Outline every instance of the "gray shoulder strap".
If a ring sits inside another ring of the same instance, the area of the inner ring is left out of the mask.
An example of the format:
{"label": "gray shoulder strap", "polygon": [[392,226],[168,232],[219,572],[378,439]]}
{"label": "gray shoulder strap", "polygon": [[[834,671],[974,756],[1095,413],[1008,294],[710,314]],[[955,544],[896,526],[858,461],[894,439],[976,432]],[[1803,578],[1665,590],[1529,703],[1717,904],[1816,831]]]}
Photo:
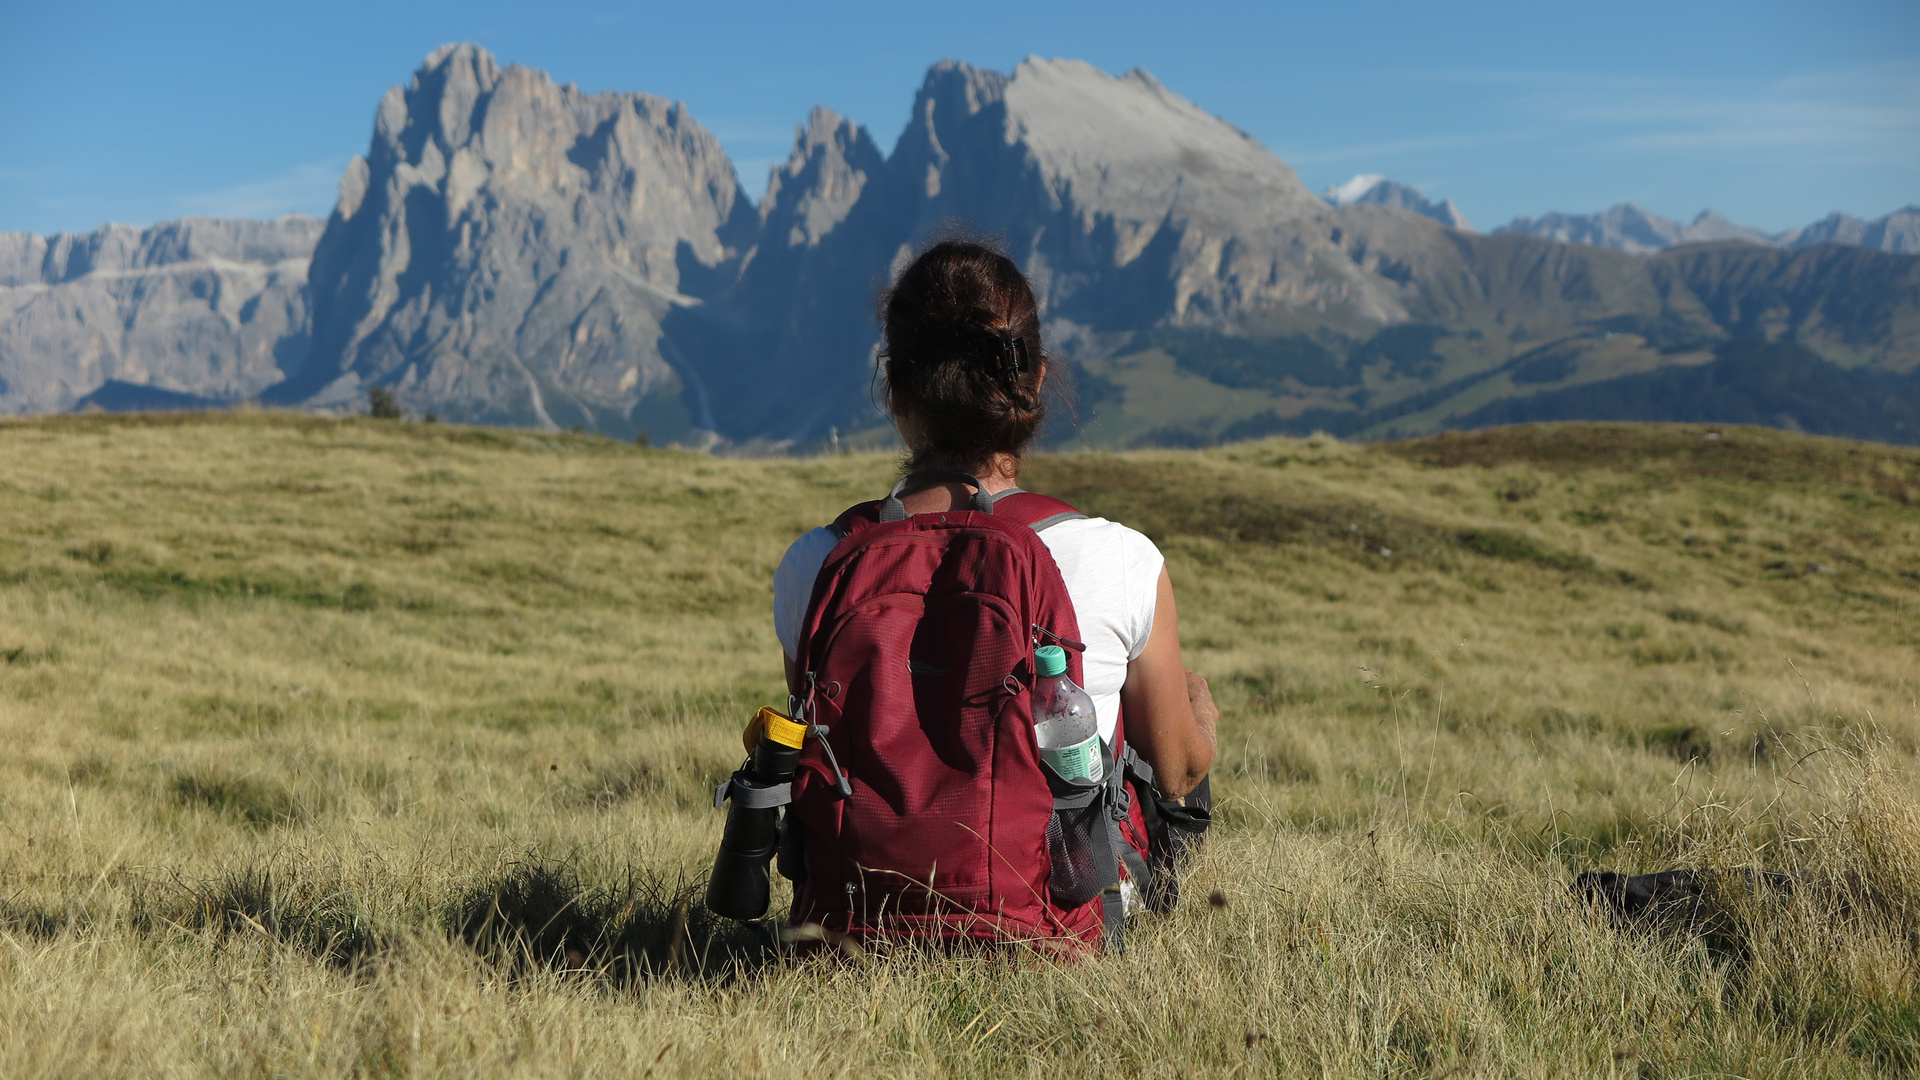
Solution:
{"label": "gray shoulder strap", "polygon": [[1077,511],[1064,511],[1047,517],[1035,522],[1031,526],[1032,530],[1037,533],[1063,522],[1073,520],[1086,520],[1088,516]]}
{"label": "gray shoulder strap", "polygon": [[903,521],[908,517],[901,498],[904,493],[937,483],[956,483],[971,487],[970,510],[990,514],[994,512],[995,496],[988,494],[978,477],[955,470],[929,470],[907,476],[897,483],[883,502],[878,517],[881,522]]}

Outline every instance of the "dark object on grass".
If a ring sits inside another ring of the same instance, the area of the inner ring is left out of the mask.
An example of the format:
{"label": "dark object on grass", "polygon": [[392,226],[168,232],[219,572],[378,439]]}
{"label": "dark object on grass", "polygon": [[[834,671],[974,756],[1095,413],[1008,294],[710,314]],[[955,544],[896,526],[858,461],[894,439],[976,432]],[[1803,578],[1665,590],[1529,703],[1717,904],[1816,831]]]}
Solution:
{"label": "dark object on grass", "polygon": [[384,387],[371,387],[368,392],[370,416],[375,419],[401,419],[403,414],[391,389]]}
{"label": "dark object on grass", "polygon": [[770,864],[781,842],[782,830],[796,827],[792,821],[783,822],[780,807],[792,804],[792,783],[804,739],[809,732],[808,726],[765,707],[754,719],[759,730],[751,758],[716,792],[715,805],[731,802],[719,851],[710,876],[705,903],[714,913],[736,920],[764,919],[770,903]]}
{"label": "dark object on grass", "polygon": [[1754,893],[1764,888],[1790,892],[1800,881],[1795,875],[1742,868],[1729,871],[1678,869],[1632,876],[1608,872],[1591,872],[1578,875],[1571,888],[1574,895],[1595,904],[1604,903],[1618,919],[1637,922],[1655,919],[1695,920],[1707,913],[1705,901],[1718,889]]}

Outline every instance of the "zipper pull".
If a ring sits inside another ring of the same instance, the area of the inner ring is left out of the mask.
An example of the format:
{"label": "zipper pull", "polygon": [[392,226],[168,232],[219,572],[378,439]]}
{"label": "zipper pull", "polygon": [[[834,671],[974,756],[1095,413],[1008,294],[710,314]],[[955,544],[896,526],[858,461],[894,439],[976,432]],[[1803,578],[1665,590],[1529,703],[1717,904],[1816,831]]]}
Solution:
{"label": "zipper pull", "polygon": [[1065,638],[1037,624],[1030,624],[1033,632],[1032,644],[1037,647],[1041,644],[1042,636],[1065,648],[1084,653],[1087,647],[1084,643]]}

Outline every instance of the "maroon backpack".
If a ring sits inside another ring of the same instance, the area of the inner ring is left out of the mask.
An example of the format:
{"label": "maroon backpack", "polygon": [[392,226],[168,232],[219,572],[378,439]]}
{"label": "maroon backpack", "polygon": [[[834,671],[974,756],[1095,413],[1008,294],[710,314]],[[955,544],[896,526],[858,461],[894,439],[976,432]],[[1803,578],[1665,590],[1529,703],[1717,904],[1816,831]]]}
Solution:
{"label": "maroon backpack", "polygon": [[903,480],[885,500],[853,506],[831,526],[840,539],[818,574],[796,652],[805,682],[794,713],[813,727],[800,756],[781,846],[780,871],[797,883],[791,925],[813,924],[857,939],[884,936],[1118,946],[1121,917],[1119,879],[1124,873],[1149,892],[1147,827],[1131,785],[1144,786],[1146,771],[1115,733],[1103,784],[1074,788],[1042,767],[1033,730],[1034,648],[1044,643],[1065,645],[1072,679],[1083,680],[1076,618],[1061,573],[1037,532],[1082,515],[1063,502],[1028,492],[974,493],[969,509],[907,516],[899,497],[908,486],[948,480],[978,487],[971,475],[928,473]]}

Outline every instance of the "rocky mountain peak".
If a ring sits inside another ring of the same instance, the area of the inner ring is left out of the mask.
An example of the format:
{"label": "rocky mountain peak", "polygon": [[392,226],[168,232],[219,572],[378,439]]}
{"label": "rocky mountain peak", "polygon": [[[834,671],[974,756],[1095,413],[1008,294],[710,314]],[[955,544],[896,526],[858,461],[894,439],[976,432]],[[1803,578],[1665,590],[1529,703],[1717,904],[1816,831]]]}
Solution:
{"label": "rocky mountain peak", "polygon": [[1548,214],[1538,219],[1518,218],[1495,232],[1515,232],[1543,238],[1614,248],[1636,254],[1648,254],[1682,244],[1733,241],[1795,250],[1823,244],[1837,244],[1894,253],[1920,253],[1920,207],[1909,206],[1872,221],[1837,212],[1807,226],[1774,233],[1735,222],[1707,209],[1685,224],[1645,210],[1628,202],[1597,214]]}
{"label": "rocky mountain peak", "polygon": [[1020,64],[1005,84],[1005,139],[1022,145],[1051,188],[1081,204],[1131,218],[1196,215],[1223,222],[1244,220],[1251,206],[1270,221],[1315,215],[1319,204],[1290,168],[1244,132],[1167,89],[1155,78],[1140,69],[1116,78],[1083,61],[1029,58]]}
{"label": "rocky mountain peak", "polygon": [[[469,142],[474,134],[472,126],[482,116],[481,101],[497,87],[503,71],[489,51],[470,43],[443,45],[430,53],[411,81],[403,97],[403,119],[416,122],[402,126],[395,134],[411,130],[417,138],[433,137],[444,155]],[[390,112],[384,100],[380,119],[389,120]],[[528,73],[550,83],[541,73]],[[389,90],[389,99],[399,90]],[[429,118],[431,123],[417,122]]]}
{"label": "rocky mountain peak", "polygon": [[823,107],[813,108],[806,123],[797,129],[794,146],[787,161],[775,168],[760,208],[762,249],[771,244],[812,247],[836,226],[859,199],[869,177],[878,173],[886,161],[865,128]]}
{"label": "rocky mountain peak", "polygon": [[1682,242],[1687,228],[1682,223],[1648,211],[1626,201],[1597,214],[1577,215],[1553,212],[1536,219],[1523,217],[1502,226],[1495,232],[1514,232],[1539,238],[1611,248],[1635,254],[1650,254]]}
{"label": "rocky mountain peak", "polygon": [[315,254],[312,275],[316,333],[310,360],[281,393],[321,404],[356,400],[366,382],[391,383],[404,403],[458,418],[618,427],[641,399],[678,379],[659,353],[659,322],[669,310],[720,288],[759,224],[718,139],[666,98],[640,93],[587,94],[531,69],[500,65],[477,45],[453,45],[434,50],[409,82],[382,97],[368,154],[348,167],[338,205]]}
{"label": "rocky mountain peak", "polygon": [[763,234],[737,286],[686,316],[707,345],[687,347],[705,383],[738,404],[720,422],[769,437],[810,439],[826,427],[870,425],[874,292],[913,249],[955,223],[998,238],[1036,284],[1055,354],[1082,359],[1125,344],[1134,334],[1166,321],[1230,326],[1283,305],[1318,305],[1366,320],[1405,318],[1399,286],[1336,247],[1333,214],[1285,165],[1246,134],[1177,95],[1142,70],[1115,77],[1083,62],[1028,57],[1009,75],[947,60],[929,68],[893,153],[884,161],[854,125],[822,110],[808,120],[762,206]]}
{"label": "rocky mountain peak", "polygon": [[1009,77],[1001,72],[981,68],[956,60],[944,60],[931,65],[916,96],[914,115],[917,120],[931,108],[952,115],[965,116],[981,112],[1002,100]]}
{"label": "rocky mountain peak", "polygon": [[1817,222],[1783,234],[1777,239],[1787,246],[1797,248],[1823,244],[1838,244],[1867,247],[1894,253],[1920,254],[1920,206],[1910,205],[1870,221],[1836,211]]}
{"label": "rocky mountain peak", "polygon": [[1360,174],[1343,183],[1331,186],[1322,194],[1327,202],[1336,207],[1363,204],[1385,205],[1405,209],[1440,222],[1450,227],[1471,230],[1472,226],[1451,199],[1437,201],[1429,198],[1417,188],[1391,180],[1380,174]]}
{"label": "rocky mountain peak", "polygon": [[1680,242],[1687,243],[1714,242],[1732,240],[1765,245],[1775,243],[1775,237],[1759,229],[1739,224],[1712,210],[1702,210],[1685,227],[1680,234]]}

